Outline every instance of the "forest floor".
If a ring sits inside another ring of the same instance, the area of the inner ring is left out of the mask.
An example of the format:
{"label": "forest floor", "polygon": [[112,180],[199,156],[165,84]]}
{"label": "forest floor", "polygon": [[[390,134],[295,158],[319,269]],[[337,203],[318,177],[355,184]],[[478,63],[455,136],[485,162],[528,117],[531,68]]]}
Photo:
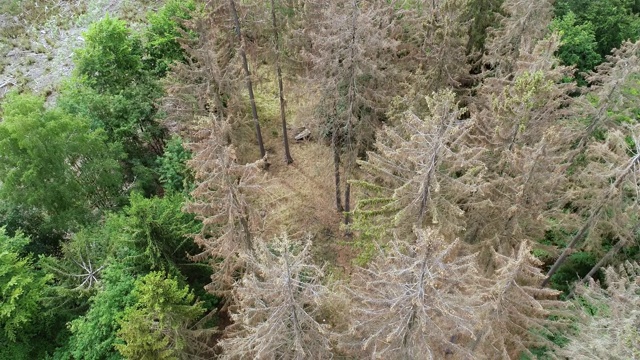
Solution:
{"label": "forest floor", "polygon": [[[352,239],[346,236],[342,225],[343,215],[335,210],[335,196],[333,155],[330,147],[319,138],[320,131],[316,129],[310,104],[306,103],[307,99],[312,98],[295,84],[286,84],[288,136],[293,163],[286,165],[279,109],[279,100],[275,83],[266,78],[256,87],[261,106],[261,116],[262,131],[270,165],[266,175],[267,179],[264,194],[260,202],[261,211],[266,213],[263,232],[263,237],[270,238],[281,235],[286,231],[291,238],[300,239],[310,236],[313,243],[313,256],[317,263],[326,264],[332,277],[340,278],[351,273],[355,251],[349,243]],[[295,135],[304,129],[311,129],[311,138],[299,142],[294,139]],[[256,137],[247,118],[245,129],[247,136]],[[243,142],[255,146],[251,153],[257,152],[256,140]]]}

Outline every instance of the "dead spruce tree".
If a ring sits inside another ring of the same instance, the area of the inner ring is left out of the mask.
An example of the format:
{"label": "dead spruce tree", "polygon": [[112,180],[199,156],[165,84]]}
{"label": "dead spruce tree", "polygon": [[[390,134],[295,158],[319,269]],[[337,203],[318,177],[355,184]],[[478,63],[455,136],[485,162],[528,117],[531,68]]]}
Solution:
{"label": "dead spruce tree", "polygon": [[423,98],[422,94],[427,94],[445,88],[459,87],[461,78],[469,74],[470,66],[467,61],[466,47],[469,22],[464,20],[464,12],[467,5],[467,0],[443,0],[439,1],[411,1],[406,5],[401,0],[397,6],[396,17],[400,34],[395,37],[401,42],[398,46],[397,72],[407,77],[403,79],[416,97],[418,102],[422,102]]}
{"label": "dead spruce tree", "polygon": [[588,286],[579,284],[576,294],[581,298],[576,305],[584,309],[577,333],[568,335],[569,343],[560,351],[560,355],[576,360],[599,359],[635,359],[640,357],[640,267],[639,263],[626,262],[617,269],[610,267],[605,270],[606,288],[591,280]]}
{"label": "dead spruce tree", "polygon": [[425,98],[427,106],[425,114],[420,116],[411,111],[405,112],[395,127],[386,126],[378,132],[375,152],[368,152],[368,161],[360,161],[361,168],[367,173],[367,178],[354,184],[363,188],[366,197],[359,200],[355,209],[356,225],[367,228],[377,225],[384,231],[379,234],[383,238],[394,228],[402,236],[408,235],[406,230],[416,226],[438,226],[441,232],[451,239],[462,233],[465,226],[462,209],[459,204],[477,190],[477,180],[482,177],[483,164],[475,160],[482,154],[482,149],[469,147],[460,141],[473,121],[461,121],[461,114],[467,110],[459,107],[452,91],[441,91]]}
{"label": "dead spruce tree", "polygon": [[[583,186],[580,197],[575,200],[576,205],[586,201],[590,203],[585,212],[586,217],[582,225],[569,242],[548,272],[541,286],[546,286],[554,274],[567,258],[573,249],[580,246],[592,251],[599,251],[602,240],[608,236],[618,239],[633,239],[635,235],[633,230],[638,222],[638,218],[632,210],[636,209],[636,203],[639,189],[638,174],[640,159],[640,148],[635,148],[633,157],[628,158],[628,145],[626,141],[627,137],[623,133],[611,131],[608,135],[605,143],[592,145],[586,155],[589,163],[581,173]],[[621,158],[627,158],[626,163],[611,169],[611,165]],[[634,133],[640,133],[640,126],[636,124]],[[611,151],[611,146],[619,149],[617,154]],[[632,140],[637,143],[640,139],[637,135]],[[617,158],[609,158],[605,155],[618,155]]]}
{"label": "dead spruce tree", "polygon": [[[573,298],[575,294],[576,288],[588,281],[605,265],[612,260],[615,255],[626,245],[630,243],[632,239],[625,237],[623,237],[618,239],[615,245],[606,253],[576,285],[576,286],[569,295],[568,298]],[[640,205],[637,201],[628,211],[630,213],[637,214],[640,210],[638,207]],[[637,234],[640,229],[640,224],[636,221],[635,226],[631,231],[632,234]]]}
{"label": "dead spruce tree", "polygon": [[197,134],[197,141],[186,146],[193,152],[193,157],[187,164],[193,171],[197,187],[191,192],[193,199],[185,205],[185,210],[196,215],[203,224],[201,232],[195,235],[195,242],[203,249],[202,253],[193,256],[194,260],[209,259],[214,271],[211,284],[206,287],[209,291],[215,294],[226,296],[243,264],[241,254],[253,252],[254,246],[254,235],[259,227],[259,218],[250,204],[250,195],[261,190],[260,161],[244,165],[237,163],[234,146],[229,143],[230,124],[225,120],[205,118],[203,126]]}
{"label": "dead spruce tree", "polygon": [[596,71],[587,78],[590,84],[589,94],[598,100],[595,104],[584,99],[583,106],[583,115],[588,117],[590,121],[588,125],[581,134],[579,146],[583,147],[587,145],[590,138],[595,132],[603,128],[618,128],[625,123],[617,122],[615,117],[610,116],[610,111],[629,115],[629,110],[638,104],[638,99],[630,89],[634,86],[632,81],[637,79],[637,74],[640,69],[640,41],[634,43],[628,42],[623,43],[620,49],[614,50],[613,55],[607,57],[607,61],[597,67]]}
{"label": "dead spruce tree", "polygon": [[532,53],[536,43],[544,37],[548,31],[549,24],[553,15],[553,1],[547,0],[534,1],[522,0],[505,0],[502,4],[502,10],[506,15],[497,14],[500,23],[496,28],[488,29],[485,58],[484,62],[490,66],[489,74],[493,74],[499,78],[507,76],[513,72],[515,64],[520,58],[522,54]]}
{"label": "dead spruce tree", "polygon": [[490,248],[506,256],[514,252],[523,240],[536,241],[543,238],[551,216],[560,219],[564,216],[561,210],[566,201],[563,191],[566,183],[565,166],[567,154],[571,151],[572,125],[567,118],[571,116],[572,92],[576,87],[559,82],[570,69],[558,66],[553,56],[557,43],[554,37],[539,43],[531,54],[522,54],[521,59],[514,66],[513,79],[486,78],[478,91],[477,96],[469,106],[471,117],[476,120],[465,141],[485,150],[478,159],[485,165],[484,175],[477,191],[460,206],[464,209],[468,228],[465,238],[466,242],[477,245],[482,251],[480,261],[489,273],[493,268]]}
{"label": "dead spruce tree", "polygon": [[[336,207],[338,211],[350,212],[350,185],[347,181],[344,187],[344,201],[342,197],[341,165],[344,169],[343,180],[350,180],[359,153],[364,151],[373,142],[373,131],[378,123],[381,112],[387,106],[394,83],[390,75],[391,68],[390,63],[395,43],[390,36],[392,13],[390,4],[384,1],[362,2],[358,0],[352,0],[348,2],[322,1],[317,2],[317,16],[320,20],[314,28],[314,33],[310,35],[312,42],[312,52],[310,56],[312,64],[310,83],[320,95],[318,106],[324,132],[330,135],[334,158],[334,173],[336,192]],[[345,222],[349,221],[349,215],[345,215]]]}
{"label": "dead spruce tree", "polygon": [[473,336],[474,327],[475,287],[479,280],[476,274],[474,255],[460,256],[458,252],[459,241],[448,244],[435,229],[415,229],[417,240],[409,242],[395,238],[390,242],[387,250],[380,253],[367,269],[357,269],[347,290],[353,295],[353,304],[351,312],[351,342],[345,341],[342,345],[350,349],[356,357],[362,358],[366,357],[392,359],[443,359],[447,353],[459,358],[470,357],[465,343]]}
{"label": "dead spruce tree", "polygon": [[[207,2],[202,12],[186,23],[187,27],[192,33],[185,32],[180,42],[186,53],[186,63],[177,63],[167,75],[167,95],[164,99],[164,108],[169,115],[169,120],[177,121],[178,126],[199,116],[213,114],[219,118],[236,119],[244,118],[246,110],[244,97],[237,83],[244,81],[248,95],[257,143],[261,156],[264,160],[265,152],[254,96],[252,78],[247,57],[245,41],[241,29],[240,17],[235,1],[216,0]],[[193,33],[198,34],[194,38]]]}
{"label": "dead spruce tree", "polygon": [[223,350],[222,359],[328,359],[333,358],[329,341],[330,330],[325,326],[320,324],[313,318],[319,302],[328,290],[320,283],[324,270],[312,264],[310,238],[301,243],[289,240],[286,234],[269,243],[257,241],[255,254],[244,253],[242,257],[251,269],[237,285],[233,295],[237,301],[237,311],[231,314],[234,324],[229,327],[228,334],[219,344]]}
{"label": "dead spruce tree", "polygon": [[175,63],[167,75],[165,87],[167,94],[163,100],[163,107],[169,116],[167,120],[173,122],[180,127],[189,128],[189,123],[199,116],[205,116],[210,113],[219,118],[238,117],[241,101],[238,86],[240,74],[235,65],[236,61],[233,49],[233,39],[228,21],[224,21],[227,11],[227,6],[215,7],[211,3],[201,12],[196,13],[193,18],[185,23],[190,32],[184,32],[179,42],[185,51],[186,62]]}
{"label": "dead spruce tree", "polygon": [[535,347],[555,348],[555,344],[546,337],[554,330],[562,328],[562,322],[550,320],[550,315],[561,315],[565,303],[556,299],[560,292],[552,289],[539,289],[537,285],[544,276],[539,267],[542,263],[531,252],[530,246],[524,241],[517,252],[510,257],[494,252],[497,268],[492,278],[484,281],[491,283],[481,289],[482,307],[475,312],[479,318],[477,336],[471,347],[474,359],[513,359],[525,354],[531,358],[536,358],[529,350]]}
{"label": "dead spruce tree", "polygon": [[640,127],[636,122],[626,120],[635,117],[629,111],[638,107],[638,97],[629,95],[638,87],[634,76],[640,69],[638,54],[640,50],[640,42],[627,43],[602,65],[597,70],[589,79],[594,85],[590,90],[591,97],[599,100],[594,105],[586,101],[582,102],[584,114],[590,121],[580,132],[575,152],[571,157],[574,167],[571,179],[573,186],[571,194],[572,206],[578,209],[576,214],[579,225],[563,251],[548,272],[541,286],[545,286],[575,248],[580,247],[599,252],[601,240],[607,236],[616,239],[633,239],[632,230],[639,221],[629,210],[634,208],[638,197],[638,167],[640,159],[640,152],[636,147],[640,138]]}
{"label": "dead spruce tree", "polygon": [[504,0],[468,0],[464,15],[464,19],[469,21],[468,36],[468,42],[466,48],[467,53],[475,60],[485,52],[485,42],[488,28],[492,26],[496,23],[496,18]]}

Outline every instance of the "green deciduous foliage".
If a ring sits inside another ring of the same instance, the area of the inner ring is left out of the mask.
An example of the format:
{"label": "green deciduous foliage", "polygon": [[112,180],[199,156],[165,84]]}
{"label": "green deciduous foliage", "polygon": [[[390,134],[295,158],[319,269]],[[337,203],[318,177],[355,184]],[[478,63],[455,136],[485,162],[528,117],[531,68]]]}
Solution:
{"label": "green deciduous foliage", "polygon": [[[73,113],[81,114],[91,120],[92,126],[103,128],[107,133],[111,141],[122,143],[132,161],[136,159],[142,159],[149,152],[160,154],[162,150],[162,145],[160,140],[164,135],[164,131],[154,118],[156,111],[153,101],[161,95],[161,91],[157,84],[153,82],[136,83],[126,88],[113,92],[100,92],[86,83],[87,76],[82,78],[73,79],[64,85],[58,104],[66,110]],[[144,144],[148,144],[152,149],[144,149]]]}
{"label": "green deciduous foliage", "polygon": [[177,280],[160,272],[153,272],[135,281],[133,295],[136,299],[136,304],[127,309],[123,317],[118,321],[121,327],[117,335],[123,342],[116,344],[118,350],[125,358],[154,360],[163,359],[190,359],[188,349],[190,342],[194,340],[194,334],[190,333],[190,325],[204,313],[204,309],[200,303],[194,303],[194,296],[189,287],[179,284]]}
{"label": "green deciduous foliage", "polygon": [[156,12],[150,12],[147,17],[148,27],[145,33],[145,49],[146,55],[143,61],[146,68],[159,77],[164,76],[169,69],[172,63],[185,60],[185,53],[177,39],[183,37],[186,33],[190,36],[196,36],[193,32],[188,31],[183,22],[192,18],[192,12],[196,11],[196,4],[194,0],[183,1],[177,0],[170,0],[161,8]]}
{"label": "green deciduous foliage", "polygon": [[76,71],[80,76],[86,76],[87,83],[99,93],[109,92],[113,93],[132,85],[133,81],[140,80],[143,74],[142,69],[142,44],[139,38],[134,36],[124,21],[107,16],[102,20],[92,24],[84,35],[85,46],[77,50],[74,56]]}
{"label": "green deciduous foliage", "polygon": [[127,156],[124,160],[124,168],[127,181],[133,183],[132,187],[151,195],[157,191],[156,176],[153,170],[155,158],[162,153],[165,130],[158,122],[155,117],[157,112],[154,102],[162,93],[157,83],[151,82],[135,83],[128,87],[113,93],[108,92],[102,93],[91,87],[85,81],[76,77],[65,84],[58,102],[60,107],[71,113],[80,115],[90,120],[91,127],[103,129],[109,141],[117,144],[121,144]]}
{"label": "green deciduous foliage", "polygon": [[5,201],[42,210],[50,222],[63,229],[90,219],[97,208],[108,208],[116,205],[121,192],[122,176],[118,160],[122,158],[122,151],[119,146],[107,143],[104,131],[91,129],[87,120],[56,108],[47,111],[44,106],[44,99],[31,95],[20,95],[12,94],[3,103],[4,120],[0,125],[0,150],[2,157],[0,164],[0,179],[2,183],[0,193]]}
{"label": "green deciduous foliage", "polygon": [[570,11],[575,13],[578,26],[588,23],[592,23],[597,45],[597,53],[604,59],[614,48],[618,48],[624,41],[628,40],[635,41],[638,37],[640,33],[640,18],[635,0],[559,0],[555,5],[557,16],[563,17]]}
{"label": "green deciduous foliage", "polygon": [[107,17],[92,25],[84,35],[86,45],[75,52],[74,61],[76,66],[75,75],[63,90],[58,104],[70,112],[82,114],[92,120],[92,126],[104,128],[111,142],[122,144],[127,155],[125,166],[127,180],[139,189],[149,195],[157,192],[157,177],[153,170],[155,157],[162,154],[166,130],[158,121],[159,116],[155,102],[163,93],[156,75],[145,69],[143,65],[144,54],[142,42],[137,34],[131,31],[124,21]]}
{"label": "green deciduous foliage", "polygon": [[[597,43],[595,37],[593,25],[588,21],[578,25],[576,16],[573,12],[569,12],[561,18],[556,18],[551,25],[552,30],[560,33],[562,45],[559,48],[556,55],[561,60],[563,64],[576,67],[577,71],[582,72],[586,72],[592,70],[602,61],[602,57],[597,51]],[[585,79],[578,75],[583,84]]]}

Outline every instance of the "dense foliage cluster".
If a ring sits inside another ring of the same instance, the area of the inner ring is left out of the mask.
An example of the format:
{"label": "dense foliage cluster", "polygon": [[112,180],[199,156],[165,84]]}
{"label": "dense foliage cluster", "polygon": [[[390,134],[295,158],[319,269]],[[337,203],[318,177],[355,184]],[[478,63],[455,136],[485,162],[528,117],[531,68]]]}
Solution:
{"label": "dense foliage cluster", "polygon": [[11,91],[2,99],[0,129],[0,359],[329,359],[333,358],[430,359],[634,358],[639,356],[640,208],[640,8],[633,0],[442,0],[302,1],[168,0],[138,28],[110,15],[91,25],[73,56],[75,73],[61,85],[54,101],[34,93]]}

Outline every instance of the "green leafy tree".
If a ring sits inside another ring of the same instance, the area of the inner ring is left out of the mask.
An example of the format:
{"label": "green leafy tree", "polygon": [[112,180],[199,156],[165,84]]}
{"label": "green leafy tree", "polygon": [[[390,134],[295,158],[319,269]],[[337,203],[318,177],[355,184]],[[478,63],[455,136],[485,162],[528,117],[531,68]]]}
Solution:
{"label": "green leafy tree", "polygon": [[88,299],[102,289],[102,279],[103,271],[108,268],[113,258],[124,259],[119,262],[125,266],[130,266],[129,262],[124,261],[126,252],[132,252],[124,247],[129,235],[122,231],[124,227],[124,222],[113,223],[114,216],[108,216],[104,224],[99,224],[81,229],[73,234],[68,240],[62,243],[55,256],[41,256],[39,264],[55,276],[55,288],[57,295],[63,298],[72,296],[81,307],[88,307],[89,303]]}
{"label": "green leafy tree", "polygon": [[117,336],[124,342],[116,344],[118,351],[127,358],[140,359],[183,359],[191,358],[189,352],[198,350],[192,343],[197,342],[198,334],[190,331],[190,325],[202,316],[205,310],[200,302],[194,303],[194,296],[187,286],[181,286],[175,278],[168,277],[160,272],[152,272],[136,281],[133,293],[137,300],[136,304],[126,310],[123,318],[119,320],[120,328]]}
{"label": "green leafy tree", "polygon": [[[578,72],[586,72],[591,70],[602,61],[602,57],[597,51],[597,45],[593,25],[589,22],[585,22],[581,24],[577,24],[577,18],[573,12],[569,12],[561,18],[557,18],[552,22],[551,29],[560,33],[562,44],[557,52],[558,58],[566,65],[575,65]],[[584,84],[584,78],[578,75],[579,82]]]}
{"label": "green leafy tree", "polygon": [[592,24],[597,44],[597,51],[603,59],[610,54],[612,49],[619,48],[622,43],[627,40],[635,41],[640,33],[640,21],[636,0],[560,0],[555,5],[557,17],[563,17],[570,11],[576,14],[577,24],[579,26],[588,22]]}
{"label": "green leafy tree", "polygon": [[64,232],[52,228],[44,211],[32,207],[25,204],[13,204],[3,200],[0,204],[0,227],[5,227],[7,235],[13,236],[20,231],[30,238],[31,242],[27,245],[26,249],[35,255],[53,253],[58,245],[64,239]]}
{"label": "green leafy tree", "polygon": [[85,43],[84,47],[76,51],[74,58],[76,68],[74,77],[65,86],[59,99],[59,104],[69,112],[83,115],[91,120],[93,127],[99,127],[105,130],[111,142],[122,144],[128,156],[125,162],[125,173],[129,182],[148,195],[158,192],[157,177],[153,170],[156,157],[162,154],[166,130],[158,121],[159,116],[156,101],[164,94],[155,75],[145,69],[143,62],[145,57],[140,36],[130,30],[124,21],[107,17],[93,24],[84,35]]}
{"label": "green leafy tree", "polygon": [[133,183],[132,187],[147,194],[154,194],[157,190],[156,175],[153,170],[156,157],[162,154],[166,131],[158,122],[156,118],[157,109],[153,102],[163,93],[156,82],[135,82],[129,87],[115,93],[101,93],[87,84],[83,78],[73,78],[64,85],[57,104],[69,113],[80,115],[90,120],[91,127],[105,130],[109,142],[121,144],[127,156],[124,160],[124,171],[127,181]]}
{"label": "green leafy tree", "polygon": [[42,359],[54,351],[57,346],[64,344],[68,335],[64,325],[68,319],[66,311],[52,311],[52,307],[48,299],[50,293],[52,276],[39,268],[32,255],[25,253],[26,247],[30,240],[19,232],[12,236],[7,235],[4,228],[0,228],[0,359],[23,360]]}
{"label": "green leafy tree", "polygon": [[90,219],[95,208],[108,208],[116,205],[121,190],[122,178],[119,161],[122,157],[122,150],[117,145],[105,143],[106,137],[103,130],[91,130],[87,120],[56,108],[49,110],[45,109],[43,98],[27,94],[23,95],[10,94],[3,105],[4,120],[0,125],[0,151],[2,158],[0,165],[0,194],[4,200],[44,211],[50,222],[63,229]]}
{"label": "green leafy tree", "polygon": [[199,231],[200,227],[194,215],[185,213],[181,211],[185,201],[184,197],[180,194],[170,194],[162,198],[155,197],[148,199],[139,194],[134,193],[130,198],[130,206],[125,209],[123,214],[119,215],[126,217],[126,224],[122,230],[128,235],[127,245],[135,250],[133,254],[144,254],[143,261],[150,265],[150,269],[162,269],[166,271],[177,270],[184,267],[193,267],[193,263],[187,258],[188,254],[193,254],[200,251],[193,241],[190,235]]}
{"label": "green leafy tree", "polygon": [[85,299],[101,290],[103,279],[103,271],[114,264],[121,264],[128,272],[144,274],[152,270],[163,270],[175,276],[185,277],[193,284],[203,284],[208,281],[212,271],[207,263],[193,263],[188,256],[200,251],[193,241],[190,235],[199,231],[200,227],[194,216],[181,211],[185,200],[180,193],[169,194],[161,198],[155,197],[148,199],[137,193],[133,193],[129,200],[131,204],[120,212],[107,215],[103,222],[76,232],[61,246],[57,257],[43,257],[40,263],[56,276],[56,288],[62,297],[85,298],[84,305],[88,305]]}
{"label": "green leafy tree", "polygon": [[196,36],[184,26],[184,21],[192,18],[192,12],[196,11],[196,3],[192,0],[185,1],[175,0],[170,0],[156,12],[150,12],[147,16],[148,27],[145,33],[145,51],[147,55],[143,61],[145,67],[158,77],[164,76],[169,69],[172,63],[185,60],[185,53],[177,40],[187,34],[190,36]]}
{"label": "green leafy tree", "polygon": [[110,92],[116,92],[125,88],[143,76],[142,49],[142,41],[129,30],[124,21],[106,16],[105,18],[91,25],[84,35],[85,46],[74,53],[74,59],[77,75],[86,76],[87,83],[99,93]]}

